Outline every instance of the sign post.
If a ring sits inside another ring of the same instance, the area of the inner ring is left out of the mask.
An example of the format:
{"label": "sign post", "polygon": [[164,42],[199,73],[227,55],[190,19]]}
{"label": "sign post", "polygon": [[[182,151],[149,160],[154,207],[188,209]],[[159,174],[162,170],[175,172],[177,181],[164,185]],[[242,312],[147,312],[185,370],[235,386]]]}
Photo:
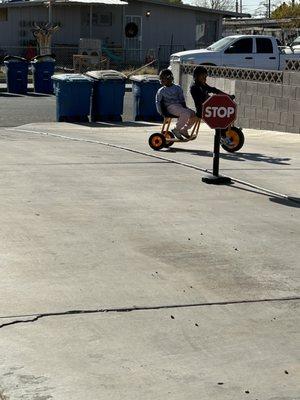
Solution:
{"label": "sign post", "polygon": [[228,177],[219,175],[220,140],[221,138],[222,130],[226,129],[236,118],[236,103],[227,95],[219,94],[221,95],[213,95],[207,100],[203,103],[202,112],[202,118],[207,124],[210,128],[215,129],[214,141],[213,162],[213,174],[202,178],[202,181],[209,184],[227,184],[231,182],[231,179]]}

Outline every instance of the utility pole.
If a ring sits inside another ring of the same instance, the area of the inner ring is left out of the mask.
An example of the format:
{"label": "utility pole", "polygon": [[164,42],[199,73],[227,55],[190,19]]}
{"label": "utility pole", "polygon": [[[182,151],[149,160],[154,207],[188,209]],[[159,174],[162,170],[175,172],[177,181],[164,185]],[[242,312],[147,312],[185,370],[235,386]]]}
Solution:
{"label": "utility pole", "polygon": [[239,5],[238,0],[236,0],[236,13],[240,12],[239,11]]}
{"label": "utility pole", "polygon": [[268,17],[270,20],[271,16],[271,0],[268,0]]}
{"label": "utility pole", "polygon": [[240,0],[240,13],[242,13],[243,6],[242,1],[243,0]]}
{"label": "utility pole", "polygon": [[48,12],[49,10],[48,17],[48,22],[51,27],[52,23],[52,0],[49,0],[49,7]]}

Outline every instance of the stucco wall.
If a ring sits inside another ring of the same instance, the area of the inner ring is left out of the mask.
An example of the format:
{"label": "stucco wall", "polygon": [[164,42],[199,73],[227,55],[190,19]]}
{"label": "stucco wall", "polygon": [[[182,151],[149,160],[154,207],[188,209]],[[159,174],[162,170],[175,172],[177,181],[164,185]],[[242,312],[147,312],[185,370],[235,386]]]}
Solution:
{"label": "stucco wall", "polygon": [[[170,45],[172,36],[173,36],[173,44],[182,44],[187,49],[191,49],[195,48],[196,32],[196,16],[199,15],[202,21],[218,21],[217,37],[221,35],[221,23],[222,19],[220,16],[210,13],[202,13],[191,10],[178,8],[173,8],[166,6],[140,2],[130,2],[128,6],[125,7],[125,14],[130,15],[142,15],[142,48],[147,49],[147,48],[156,47],[163,44]],[[146,11],[150,11],[150,17],[146,16]]]}
{"label": "stucco wall", "polygon": [[[221,33],[221,16],[211,13],[197,12],[193,10],[141,2],[136,2],[132,1],[126,6],[93,6],[93,10],[112,11],[112,26],[93,26],[93,37],[103,39],[107,37],[116,44],[122,46],[124,43],[124,15],[137,15],[142,17],[142,36],[141,49],[157,48],[160,45],[170,45],[173,35],[173,45],[179,44],[182,45],[187,49],[191,49],[195,47],[196,32],[196,17],[199,16],[200,21],[216,21],[218,28],[216,34],[218,38]],[[16,4],[8,7],[8,21],[0,21],[0,46],[19,46],[22,39],[19,32],[26,29],[26,35],[23,39],[28,40],[33,40],[29,25],[23,29],[20,25],[20,21],[48,21],[48,8],[45,6],[21,6]],[[89,27],[82,23],[83,10],[89,10],[89,6],[59,4],[55,4],[52,9],[53,21],[61,23],[61,29],[53,38],[54,44],[60,44],[77,45],[80,37],[89,37]],[[150,17],[146,16],[146,11],[150,11]]]}
{"label": "stucco wall", "polygon": [[[29,26],[29,22],[48,22],[48,7],[36,6],[34,7],[14,7],[8,8],[8,21],[4,22],[0,22],[0,47],[13,46],[21,46],[20,40],[34,40],[31,31],[33,26]],[[53,35],[53,43],[59,44],[78,45],[78,41],[80,37],[81,25],[81,7],[76,5],[71,8],[66,6],[53,6],[52,15],[52,19],[54,23],[60,22],[61,26],[58,32]],[[26,35],[21,37],[21,31],[25,31]],[[21,21],[25,21],[25,27],[21,26]]]}

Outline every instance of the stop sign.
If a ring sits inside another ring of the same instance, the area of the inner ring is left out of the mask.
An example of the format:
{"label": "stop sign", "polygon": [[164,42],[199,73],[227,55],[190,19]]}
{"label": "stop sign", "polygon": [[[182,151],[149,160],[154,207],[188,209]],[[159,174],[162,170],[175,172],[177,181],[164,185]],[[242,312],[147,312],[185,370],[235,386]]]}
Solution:
{"label": "stop sign", "polygon": [[228,127],[236,118],[236,103],[227,95],[219,94],[221,95],[213,95],[203,103],[202,110],[202,118],[207,124],[210,128],[215,129],[224,129]]}

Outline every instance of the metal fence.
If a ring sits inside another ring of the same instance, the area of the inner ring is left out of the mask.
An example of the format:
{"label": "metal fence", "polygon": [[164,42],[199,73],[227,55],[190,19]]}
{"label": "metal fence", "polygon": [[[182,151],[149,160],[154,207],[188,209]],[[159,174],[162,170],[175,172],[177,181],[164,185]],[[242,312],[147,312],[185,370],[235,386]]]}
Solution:
{"label": "metal fence", "polygon": [[[238,79],[243,80],[264,82],[281,83],[283,82],[283,71],[263,70],[256,69],[238,68],[229,67],[209,66],[205,66],[208,71],[208,75],[211,77],[215,77],[233,79]],[[290,61],[286,63],[285,71],[293,71],[291,72],[300,71],[300,61]],[[182,64],[180,67],[181,74],[188,74],[192,75],[195,68],[194,64],[191,65],[187,64]]]}
{"label": "metal fence", "polygon": [[[115,47],[113,48],[102,48],[102,53],[101,58],[103,61],[103,69],[108,67],[112,69],[122,70],[127,69],[132,69],[140,67],[148,63],[153,60],[157,60],[154,65],[156,69],[160,69],[169,65],[169,58],[172,53],[184,50],[184,45],[174,45],[160,45],[155,49],[124,49]],[[52,45],[52,52],[56,60],[57,69],[66,70],[74,70],[74,60],[73,56],[79,54],[79,46],[56,45]],[[0,46],[0,63],[3,64],[3,60],[6,55],[12,55],[24,57],[29,60],[34,56],[38,54],[38,48],[33,46],[32,47],[18,46]]]}

